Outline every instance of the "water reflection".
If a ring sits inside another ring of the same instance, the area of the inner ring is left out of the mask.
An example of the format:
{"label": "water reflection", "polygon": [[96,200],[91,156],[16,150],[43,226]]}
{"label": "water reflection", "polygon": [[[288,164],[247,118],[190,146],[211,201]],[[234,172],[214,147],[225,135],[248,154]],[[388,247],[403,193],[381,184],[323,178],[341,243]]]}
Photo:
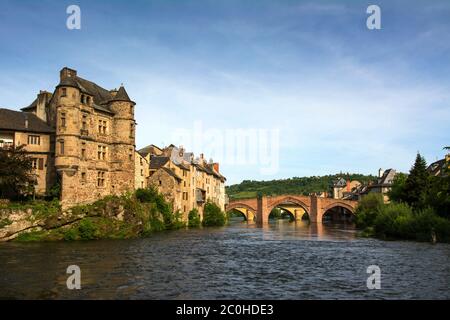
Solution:
{"label": "water reflection", "polygon": [[[78,299],[254,299],[365,298],[431,298],[450,299],[448,280],[450,276],[449,262],[450,246],[446,244],[431,245],[424,243],[402,242],[384,242],[372,239],[356,238],[356,231],[352,225],[320,224],[310,224],[306,221],[291,222],[284,220],[274,221],[259,228],[254,224],[233,219],[228,227],[185,230],[156,233],[149,238],[118,241],[97,241],[64,243],[0,243],[0,298]],[[380,265],[382,272],[382,290],[368,290],[366,286],[366,267],[372,264]],[[82,290],[68,290],[65,285],[67,277],[66,268],[72,264],[79,265],[82,271]]]}

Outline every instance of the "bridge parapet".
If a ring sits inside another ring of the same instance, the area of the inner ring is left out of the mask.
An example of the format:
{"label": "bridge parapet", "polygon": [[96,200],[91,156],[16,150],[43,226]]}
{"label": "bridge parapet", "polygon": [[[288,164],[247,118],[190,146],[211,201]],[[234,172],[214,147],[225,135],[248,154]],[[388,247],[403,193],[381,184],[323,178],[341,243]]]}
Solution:
{"label": "bridge parapet", "polygon": [[315,196],[287,195],[279,195],[277,196],[264,196],[258,199],[257,198],[233,200],[231,199],[225,210],[230,211],[233,209],[244,208],[256,213],[256,221],[259,223],[267,223],[272,209],[286,203],[297,205],[303,208],[308,215],[311,223],[320,223],[326,211],[335,207],[342,207],[354,214],[358,203],[358,201],[327,198],[323,198]]}

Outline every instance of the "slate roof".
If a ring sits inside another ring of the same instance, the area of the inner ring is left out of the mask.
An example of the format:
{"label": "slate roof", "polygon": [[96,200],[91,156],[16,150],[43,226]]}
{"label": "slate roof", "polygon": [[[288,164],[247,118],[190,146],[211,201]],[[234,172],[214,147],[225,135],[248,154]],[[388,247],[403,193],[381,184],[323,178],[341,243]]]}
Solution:
{"label": "slate roof", "polygon": [[179,181],[183,181],[181,180],[183,179],[176,174],[170,169],[165,167],[161,167],[161,169],[168,173],[168,174],[174,178]]}
{"label": "slate roof", "polygon": [[113,96],[109,90],[103,88],[95,83],[77,76],[69,76],[71,77],[66,77],[61,80],[57,87],[64,86],[68,86],[77,88],[83,93],[93,96],[93,105],[95,109],[106,112],[113,113],[107,104],[111,101],[125,101],[132,102],[123,86],[120,87],[115,96]]}
{"label": "slate roof", "polygon": [[152,156],[150,159],[150,169],[158,169],[162,167],[169,161],[169,157],[163,156]]}
{"label": "slate roof", "polygon": [[126,101],[131,102],[131,101],[124,87],[122,85],[117,92],[116,94],[111,101]]}
{"label": "slate roof", "polygon": [[148,155],[149,154],[153,155],[157,153],[156,152],[155,150],[159,150],[161,152],[163,151],[158,147],[152,144],[151,144],[139,150],[138,151],[139,154],[144,157]]}
{"label": "slate roof", "polygon": [[[0,129],[7,130],[27,132],[46,133],[53,133],[55,130],[49,126],[42,120],[32,113],[22,112],[1,108],[0,109]],[[28,119],[28,128],[25,124]]]}

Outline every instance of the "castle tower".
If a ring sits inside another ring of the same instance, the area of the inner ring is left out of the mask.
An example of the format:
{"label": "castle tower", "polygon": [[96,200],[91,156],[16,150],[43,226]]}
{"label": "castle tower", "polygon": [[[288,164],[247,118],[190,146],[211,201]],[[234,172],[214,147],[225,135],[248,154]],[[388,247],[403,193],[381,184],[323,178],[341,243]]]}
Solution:
{"label": "castle tower", "polygon": [[78,189],[77,173],[79,166],[79,135],[80,133],[78,120],[80,117],[80,91],[75,79],[77,75],[76,71],[68,68],[63,68],[60,73],[60,84],[56,87],[53,99],[54,116],[53,123],[56,129],[55,154],[55,166],[61,182],[61,197],[63,200],[62,206],[66,203],[76,203],[77,187]]}
{"label": "castle tower", "polygon": [[124,87],[122,85],[117,92],[113,94],[113,98],[109,101],[109,107],[114,114],[113,121],[113,130],[115,133],[112,139],[111,168],[111,193],[118,194],[134,189],[134,172],[135,168],[134,164],[135,140],[135,131],[136,123],[134,119],[134,108],[135,104],[129,97]]}

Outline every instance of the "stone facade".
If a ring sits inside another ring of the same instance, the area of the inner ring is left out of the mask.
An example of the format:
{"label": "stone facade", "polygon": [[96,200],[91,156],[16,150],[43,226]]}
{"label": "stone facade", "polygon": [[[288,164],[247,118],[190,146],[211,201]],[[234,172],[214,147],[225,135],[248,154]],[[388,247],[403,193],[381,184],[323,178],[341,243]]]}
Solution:
{"label": "stone facade", "polygon": [[163,149],[153,146],[149,146],[138,151],[142,156],[150,159],[150,169],[148,181],[148,185],[156,187],[171,203],[174,211],[180,211],[186,221],[189,212],[193,209],[197,209],[201,218],[203,217],[204,205],[207,200],[214,202],[224,211],[226,202],[225,187],[225,177],[219,173],[219,163],[206,162],[203,155],[197,158],[190,152],[186,152],[182,147],[178,148],[172,145]]}
{"label": "stone facade", "polygon": [[[137,184],[141,185],[136,176],[135,127],[134,110],[135,104],[129,97],[123,86],[116,90],[107,90],[92,82],[79,77],[76,70],[64,68],[60,72],[60,81],[52,93],[41,91],[35,101],[29,106],[22,109],[24,115],[40,119],[53,132],[45,134],[39,134],[40,145],[35,146],[28,143],[25,148],[34,154],[39,151],[45,164],[46,171],[39,178],[37,190],[41,193],[45,193],[56,180],[61,184],[61,203],[64,208],[72,205],[92,202],[107,195],[118,194],[133,190]],[[16,127],[10,130],[14,135],[15,144],[19,145],[27,141],[29,134]]]}

